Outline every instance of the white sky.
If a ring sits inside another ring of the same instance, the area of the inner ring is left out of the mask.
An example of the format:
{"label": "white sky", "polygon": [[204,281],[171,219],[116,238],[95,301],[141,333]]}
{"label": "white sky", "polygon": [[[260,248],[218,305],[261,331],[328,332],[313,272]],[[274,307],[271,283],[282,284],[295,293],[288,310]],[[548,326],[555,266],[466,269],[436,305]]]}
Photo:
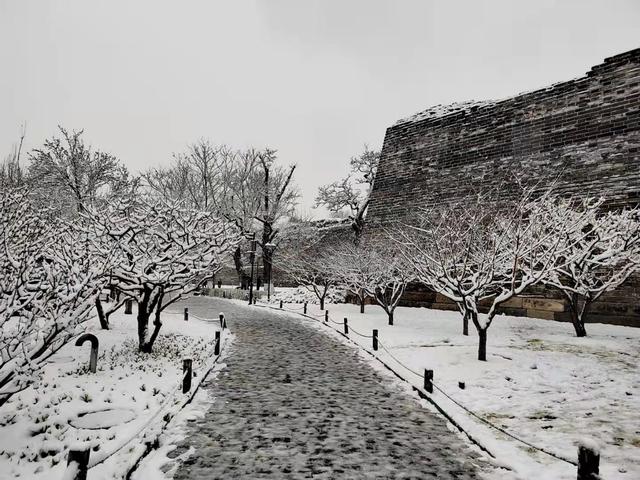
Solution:
{"label": "white sky", "polygon": [[311,207],[318,186],[346,174],[349,157],[361,151],[364,143],[379,149],[386,129],[398,119],[436,104],[473,99],[500,98],[578,76],[605,58],[640,46],[640,0],[425,1],[379,0],[268,0],[186,1],[0,0],[0,158],[9,152],[17,137],[20,123],[27,122],[26,146],[31,149],[56,132],[57,123],[71,129],[84,128],[88,142],[121,158],[134,171],[170,161],[171,154],[200,137],[238,147],[251,146],[277,148],[282,164],[298,164],[297,182],[303,190],[302,209]]}

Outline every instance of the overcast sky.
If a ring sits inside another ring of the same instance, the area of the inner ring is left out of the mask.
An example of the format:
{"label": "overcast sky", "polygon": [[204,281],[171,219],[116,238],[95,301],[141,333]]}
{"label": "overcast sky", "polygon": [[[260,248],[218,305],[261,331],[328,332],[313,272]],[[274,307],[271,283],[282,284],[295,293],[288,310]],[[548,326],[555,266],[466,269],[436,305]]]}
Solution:
{"label": "overcast sky", "polygon": [[361,151],[364,143],[379,149],[386,129],[398,119],[439,103],[503,97],[581,75],[605,58],[640,46],[640,0],[513,1],[289,0],[178,1],[0,0],[0,157],[6,155],[17,138],[21,122],[27,124],[26,146],[31,149],[56,132],[58,123],[70,129],[83,129],[90,144],[115,154],[134,171],[169,162],[172,152],[183,150],[186,144],[202,137],[236,146],[272,147],[278,150],[281,163],[298,165],[297,181],[303,192],[302,208],[310,208],[318,186],[346,174],[349,158]]}

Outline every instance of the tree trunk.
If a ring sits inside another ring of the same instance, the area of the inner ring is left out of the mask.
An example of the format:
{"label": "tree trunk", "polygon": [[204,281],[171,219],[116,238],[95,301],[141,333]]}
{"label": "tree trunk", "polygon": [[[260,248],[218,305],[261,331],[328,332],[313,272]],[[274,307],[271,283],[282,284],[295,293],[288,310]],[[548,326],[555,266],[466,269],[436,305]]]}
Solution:
{"label": "tree trunk", "polygon": [[144,348],[146,341],[148,329],[148,323],[150,312],[148,312],[149,302],[149,297],[145,294],[143,298],[139,303],[137,315],[139,350],[140,352],[144,352]]}
{"label": "tree trunk", "polygon": [[469,334],[469,316],[467,312],[464,312],[463,315],[463,335],[468,336]]}
{"label": "tree trunk", "polygon": [[391,311],[388,311],[388,325],[394,325],[394,314],[393,310],[389,310]]}
{"label": "tree trunk", "polygon": [[269,223],[265,223],[263,227],[262,240],[262,249],[263,271],[263,279],[266,286],[272,281],[273,255],[273,250],[270,248],[264,246],[270,244],[273,239],[273,226]]}
{"label": "tree trunk", "polygon": [[363,295],[359,297],[360,303],[360,313],[363,314],[365,313],[365,299],[364,295]]}
{"label": "tree trunk", "polygon": [[146,308],[139,308],[137,316],[138,329],[139,351],[144,352],[147,337],[148,327],[149,313],[147,313]]}
{"label": "tree trunk", "polygon": [[153,326],[154,324],[154,329],[151,336],[144,346],[142,351],[146,353],[152,353],[152,350],[154,343],[158,336],[162,325],[160,318],[161,312],[161,302],[159,302],[157,308],[156,306],[156,311]]}
{"label": "tree trunk", "polygon": [[585,326],[584,321],[584,314],[587,309],[587,304],[583,308],[582,315],[580,314],[579,299],[578,294],[573,294],[569,302],[571,317],[572,321],[577,337],[584,337],[587,335]]}
{"label": "tree trunk", "polygon": [[325,298],[323,297],[321,298],[320,299],[320,309],[323,310],[324,310],[325,300]]}
{"label": "tree trunk", "polygon": [[105,314],[99,295],[97,298],[96,296],[95,304],[101,328],[105,330],[109,330],[109,322],[108,318]]}
{"label": "tree trunk", "polygon": [[241,242],[237,247],[233,254],[234,264],[237,275],[242,289],[244,289],[244,278],[245,276],[243,268]]}
{"label": "tree trunk", "polygon": [[486,328],[479,328],[478,331],[479,340],[478,355],[478,360],[483,361],[487,361],[487,332]]}

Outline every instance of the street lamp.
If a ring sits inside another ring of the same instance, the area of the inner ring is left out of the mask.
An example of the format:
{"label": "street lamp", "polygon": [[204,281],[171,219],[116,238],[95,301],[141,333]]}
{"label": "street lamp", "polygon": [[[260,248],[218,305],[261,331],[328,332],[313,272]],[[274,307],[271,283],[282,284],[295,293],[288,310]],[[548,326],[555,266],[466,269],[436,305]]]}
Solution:
{"label": "street lamp", "polygon": [[252,236],[250,251],[248,253],[250,254],[251,272],[249,283],[249,305],[253,304],[252,303],[253,297],[253,285],[254,267],[255,257],[257,246],[257,242],[255,239],[255,231]]}
{"label": "street lamp", "polygon": [[267,256],[269,265],[269,269],[267,283],[268,281],[267,288],[267,301],[270,301],[271,287],[272,282],[273,260],[273,252],[276,246],[276,245],[272,243],[268,243],[264,245],[265,256]]}

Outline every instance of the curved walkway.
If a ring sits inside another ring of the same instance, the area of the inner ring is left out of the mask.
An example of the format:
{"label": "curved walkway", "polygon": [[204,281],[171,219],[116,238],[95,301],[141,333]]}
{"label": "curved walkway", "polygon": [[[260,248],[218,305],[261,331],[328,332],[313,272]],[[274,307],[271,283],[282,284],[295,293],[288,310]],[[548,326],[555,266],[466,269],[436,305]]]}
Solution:
{"label": "curved walkway", "polygon": [[231,301],[196,297],[184,303],[196,315],[216,318],[219,311],[224,311],[236,339],[226,359],[227,368],[214,380],[203,384],[213,402],[204,417],[187,426],[187,436],[170,456],[176,456],[190,447],[196,449],[177,470],[174,479],[302,479],[478,479],[478,458],[459,437],[450,431],[442,418],[421,407],[414,398],[404,393],[387,377],[377,372],[361,358],[354,349],[319,331],[306,320],[261,307],[246,307]]}

